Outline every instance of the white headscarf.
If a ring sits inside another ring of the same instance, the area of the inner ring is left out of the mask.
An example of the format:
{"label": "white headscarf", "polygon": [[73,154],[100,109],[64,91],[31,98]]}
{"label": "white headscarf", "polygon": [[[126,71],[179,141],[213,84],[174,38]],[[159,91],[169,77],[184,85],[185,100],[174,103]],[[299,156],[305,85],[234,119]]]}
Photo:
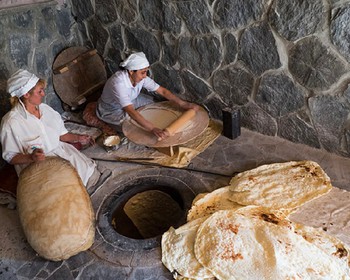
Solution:
{"label": "white headscarf", "polygon": [[143,69],[147,67],[149,67],[150,64],[145,55],[143,52],[138,52],[130,55],[122,62],[120,63],[120,67],[121,66],[128,70],[138,70]]}
{"label": "white headscarf", "polygon": [[7,84],[7,90],[10,94],[12,97],[16,96],[19,98],[25,94],[29,91],[36,85],[39,80],[39,78],[35,75],[31,73],[26,70],[21,69],[17,71],[8,79]]}

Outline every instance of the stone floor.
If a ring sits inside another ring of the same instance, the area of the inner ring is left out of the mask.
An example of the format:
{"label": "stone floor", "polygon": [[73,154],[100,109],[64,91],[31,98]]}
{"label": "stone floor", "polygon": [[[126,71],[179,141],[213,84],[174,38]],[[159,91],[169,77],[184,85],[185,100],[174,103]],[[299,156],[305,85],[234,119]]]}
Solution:
{"label": "stone floor", "polygon": [[[195,193],[209,191],[226,185],[233,174],[256,167],[262,164],[295,160],[312,160],[318,162],[330,177],[334,186],[342,189],[350,190],[350,159],[344,158],[302,145],[296,144],[277,138],[266,136],[243,129],[241,136],[233,140],[220,136],[211,146],[192,161],[187,170],[183,170],[117,162],[99,161],[98,165],[101,170],[112,170],[112,175],[91,195],[97,218],[100,219],[100,206],[109,195],[118,188],[118,183],[123,177],[131,179],[144,175],[161,176],[167,176],[176,179],[187,178],[192,186]],[[79,254],[65,261],[55,262],[48,261],[36,255],[27,242],[20,226],[16,210],[11,210],[0,206],[0,219],[1,223],[0,232],[0,279],[63,279],[67,280],[72,279],[157,279],[161,280],[172,279],[171,274],[162,266],[159,239],[150,241],[154,244],[145,251],[142,244],[129,247],[120,243],[108,240],[100,230],[96,230],[96,240],[93,246],[87,251]],[[131,240],[130,244],[136,244],[135,240]]]}

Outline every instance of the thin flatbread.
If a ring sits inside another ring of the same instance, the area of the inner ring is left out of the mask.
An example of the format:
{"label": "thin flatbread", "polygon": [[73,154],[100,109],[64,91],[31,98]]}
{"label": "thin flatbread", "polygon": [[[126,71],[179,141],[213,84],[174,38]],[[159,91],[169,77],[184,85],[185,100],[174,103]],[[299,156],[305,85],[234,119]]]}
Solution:
{"label": "thin flatbread", "polygon": [[304,239],[313,244],[323,251],[328,255],[332,256],[335,261],[345,270],[343,271],[348,271],[348,279],[350,279],[349,267],[350,261],[350,251],[348,246],[340,240],[333,236],[328,234],[321,229],[303,225],[301,224],[294,223],[294,229],[295,233],[303,237]]}
{"label": "thin flatbread", "polygon": [[48,157],[43,161],[32,163],[25,168],[20,175],[17,190],[17,202],[19,217],[26,237],[29,243],[32,247],[40,256],[53,261],[62,261],[90,248],[94,242],[95,232],[95,215],[90,198],[76,170],[68,161],[58,157]]}
{"label": "thin flatbread", "polygon": [[194,201],[188,213],[187,217],[187,221],[191,221],[200,218],[208,216],[214,213],[219,210],[237,209],[245,206],[235,202],[230,199],[231,195],[231,190],[230,192],[229,185],[215,190],[212,192],[201,196]]}
{"label": "thin flatbread", "polygon": [[279,222],[279,218],[270,220],[263,216],[259,217],[242,213],[244,208],[239,211],[225,210],[216,212],[202,223],[198,229],[194,249],[197,260],[205,267],[211,270],[218,279],[232,280],[241,279],[320,279],[349,279],[349,267],[343,267],[336,258],[295,232],[293,223],[288,221]]}
{"label": "thin flatbread", "polygon": [[350,259],[350,253],[348,245],[338,238],[327,233],[321,228],[317,228],[303,224],[287,219],[284,211],[276,210],[272,210],[265,207],[253,206],[246,206],[246,207],[239,209],[235,212],[254,219],[259,219],[268,222],[276,224],[281,227],[286,227],[292,229],[297,234],[303,237],[307,241],[313,244],[326,253],[331,256],[345,269],[349,269]]}
{"label": "thin flatbread", "polygon": [[230,190],[233,192],[231,198],[235,202],[245,205],[257,205],[275,209],[290,209],[291,211],[309,201],[329,192],[332,188],[331,182],[329,177],[317,163],[312,161],[291,161],[289,162],[264,165],[257,168],[237,174],[230,182]]}
{"label": "thin flatbread", "polygon": [[182,277],[198,279],[209,279],[213,278],[213,274],[199,263],[195,257],[194,252],[194,243],[198,226],[207,218],[201,218],[185,224],[177,229],[171,228],[163,234],[161,243],[162,251],[162,261],[169,271],[173,273],[175,279],[184,279]]}

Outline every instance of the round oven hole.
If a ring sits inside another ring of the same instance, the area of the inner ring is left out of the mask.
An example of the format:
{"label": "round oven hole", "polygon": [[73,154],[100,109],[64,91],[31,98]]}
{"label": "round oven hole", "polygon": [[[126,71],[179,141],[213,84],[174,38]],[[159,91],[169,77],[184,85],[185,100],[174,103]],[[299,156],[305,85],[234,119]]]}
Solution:
{"label": "round oven hole", "polygon": [[136,239],[147,239],[162,235],[166,231],[172,226],[177,227],[184,222],[186,211],[184,208],[184,203],[179,193],[174,189],[168,186],[152,186],[144,188],[142,191],[135,193],[126,193],[117,200],[120,200],[112,214],[111,219],[111,224],[116,232],[126,237]]}

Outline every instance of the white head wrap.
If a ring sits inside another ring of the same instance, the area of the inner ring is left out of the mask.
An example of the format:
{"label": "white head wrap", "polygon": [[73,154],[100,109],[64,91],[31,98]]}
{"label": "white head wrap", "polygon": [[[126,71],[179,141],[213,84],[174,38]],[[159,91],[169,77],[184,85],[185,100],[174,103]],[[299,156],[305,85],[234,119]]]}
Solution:
{"label": "white head wrap", "polygon": [[17,71],[8,79],[7,84],[7,90],[10,94],[12,97],[17,96],[19,98],[25,94],[33,88],[39,80],[39,78],[35,75],[25,70],[21,69]]}
{"label": "white head wrap", "polygon": [[120,67],[121,66],[128,70],[138,70],[143,69],[147,67],[149,67],[150,64],[145,55],[143,52],[138,52],[130,55],[122,62],[120,63]]}

